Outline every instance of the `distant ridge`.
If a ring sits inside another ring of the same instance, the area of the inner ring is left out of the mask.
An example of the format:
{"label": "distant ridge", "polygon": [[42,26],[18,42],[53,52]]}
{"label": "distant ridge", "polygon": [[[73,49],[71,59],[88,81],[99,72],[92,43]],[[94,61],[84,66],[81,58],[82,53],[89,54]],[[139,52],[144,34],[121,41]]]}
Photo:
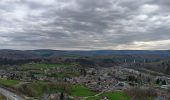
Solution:
{"label": "distant ridge", "polygon": [[31,50],[13,50],[7,49],[3,49],[1,50],[0,51],[0,58],[18,59],[30,59],[34,58],[49,57],[58,57],[67,55],[71,55],[86,56],[90,56],[107,55],[153,55],[165,57],[170,57],[170,50],[94,50],[88,51],[76,50],[53,50],[47,49]]}

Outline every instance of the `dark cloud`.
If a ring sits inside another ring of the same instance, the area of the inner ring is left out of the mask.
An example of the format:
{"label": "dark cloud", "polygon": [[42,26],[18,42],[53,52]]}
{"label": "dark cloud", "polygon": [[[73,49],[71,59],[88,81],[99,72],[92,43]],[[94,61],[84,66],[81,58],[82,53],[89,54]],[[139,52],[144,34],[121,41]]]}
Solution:
{"label": "dark cloud", "polygon": [[170,27],[170,2],[167,0],[144,0],[140,1],[132,0],[2,0],[0,3],[0,49],[61,49],[126,49],[169,49],[170,43],[170,36],[169,34],[170,30],[169,25]]}

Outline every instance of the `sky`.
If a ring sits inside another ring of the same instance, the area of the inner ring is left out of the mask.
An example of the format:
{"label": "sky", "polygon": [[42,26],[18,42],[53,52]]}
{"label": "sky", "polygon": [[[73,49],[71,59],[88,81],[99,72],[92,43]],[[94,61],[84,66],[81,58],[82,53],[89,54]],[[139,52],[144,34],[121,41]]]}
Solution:
{"label": "sky", "polygon": [[163,50],[170,49],[170,0],[0,0],[0,49],[16,49],[21,50],[44,49],[67,50],[102,50],[106,49],[113,50]]}

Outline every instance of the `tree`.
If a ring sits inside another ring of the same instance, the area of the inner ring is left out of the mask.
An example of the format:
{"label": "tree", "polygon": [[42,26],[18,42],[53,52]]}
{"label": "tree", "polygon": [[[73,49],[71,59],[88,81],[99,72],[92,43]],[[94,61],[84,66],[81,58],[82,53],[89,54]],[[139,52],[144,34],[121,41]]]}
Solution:
{"label": "tree", "polygon": [[160,79],[157,79],[156,82],[156,84],[160,84]]}
{"label": "tree", "polygon": [[62,91],[60,95],[60,100],[64,100],[64,93]]}
{"label": "tree", "polygon": [[166,81],[164,79],[162,82],[162,85],[166,85]]}
{"label": "tree", "polygon": [[166,73],[167,74],[169,74],[170,70],[170,68],[169,64],[167,64]]}
{"label": "tree", "polygon": [[137,82],[137,78],[134,76],[128,76],[128,81],[133,81]]}
{"label": "tree", "polygon": [[81,68],[83,69],[80,69],[80,74],[84,76],[86,76],[87,72],[86,72],[85,68]]}

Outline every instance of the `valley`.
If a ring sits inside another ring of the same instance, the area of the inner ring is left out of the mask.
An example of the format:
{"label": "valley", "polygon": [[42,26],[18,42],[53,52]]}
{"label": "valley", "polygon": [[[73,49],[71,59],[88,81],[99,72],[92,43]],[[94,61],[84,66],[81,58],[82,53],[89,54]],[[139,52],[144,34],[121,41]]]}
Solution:
{"label": "valley", "polygon": [[[6,64],[1,61],[0,70],[0,87],[4,90],[0,92],[1,94],[10,99],[12,99],[6,95],[4,95],[4,91],[11,91],[8,93],[13,93],[14,98],[20,98],[23,100],[86,100],[135,100],[156,100],[161,98],[167,100],[169,99],[170,87],[170,66],[169,57],[154,55],[139,54],[137,55],[117,55],[109,54],[105,55],[85,56],[80,55],[76,56],[69,56],[69,55],[50,57],[30,58],[32,59],[22,58],[13,59],[11,58],[0,58],[6,62],[10,61],[14,62],[10,64]],[[14,54],[15,57],[18,54]]]}

